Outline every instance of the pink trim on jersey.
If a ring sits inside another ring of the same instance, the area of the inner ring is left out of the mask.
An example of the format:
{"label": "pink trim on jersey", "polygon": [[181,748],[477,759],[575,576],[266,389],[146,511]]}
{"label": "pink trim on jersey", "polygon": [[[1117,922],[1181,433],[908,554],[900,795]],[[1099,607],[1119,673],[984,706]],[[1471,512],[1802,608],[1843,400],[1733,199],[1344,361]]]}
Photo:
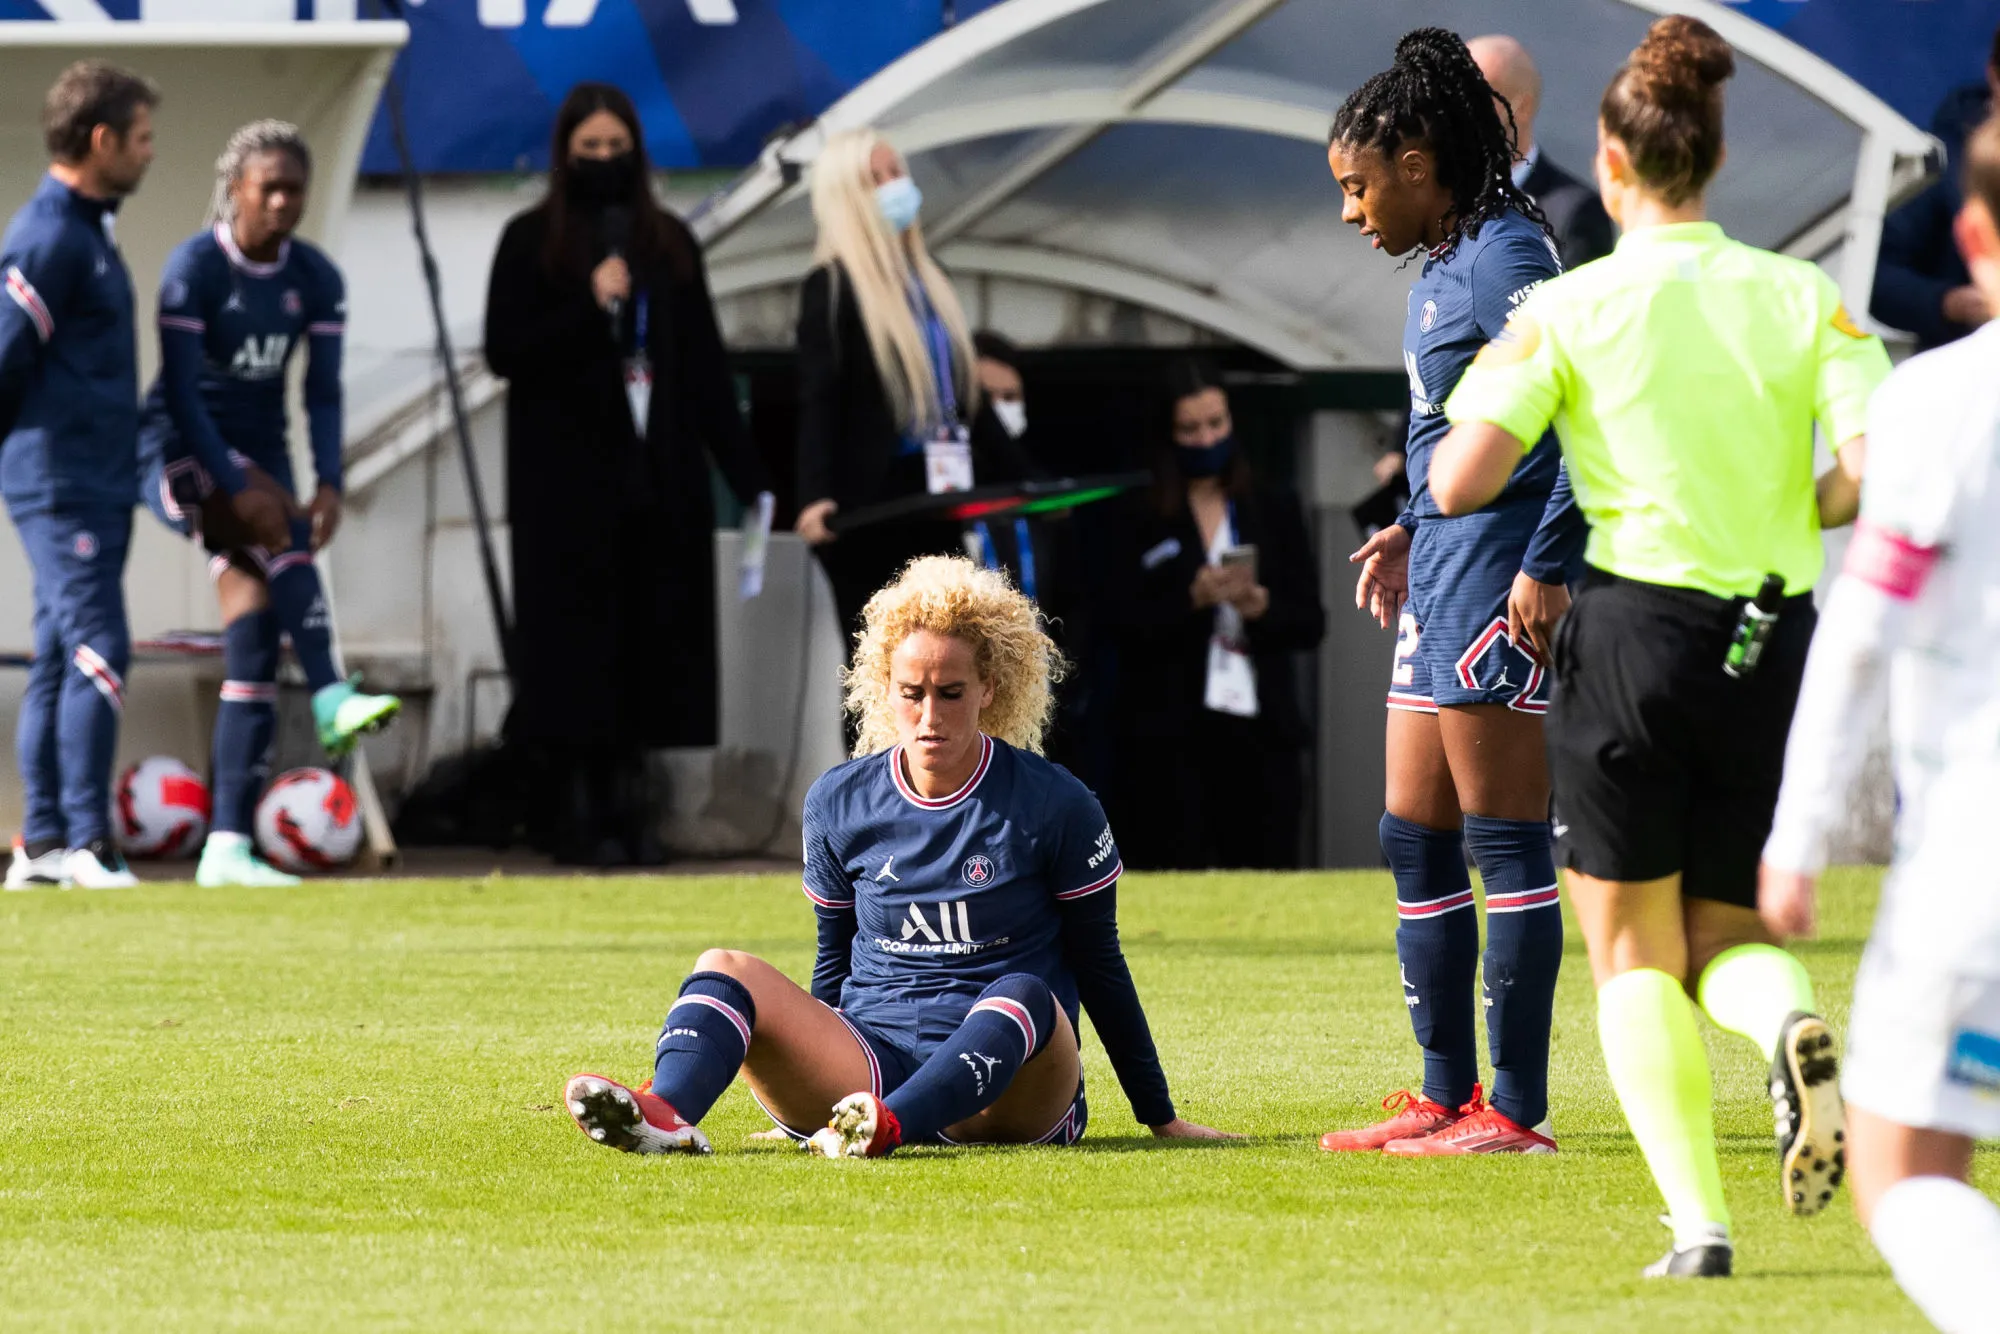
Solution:
{"label": "pink trim on jersey", "polygon": [[1921,546],[1894,530],[1872,523],[1864,518],[1858,523],[1844,562],[1843,572],[1860,580],[1901,601],[1912,601],[1918,596],[1941,553],[1941,548]]}
{"label": "pink trim on jersey", "polygon": [[239,248],[227,223],[219,221],[214,228],[214,235],[218,244],[232,265],[255,277],[270,277],[280,272],[288,260],[290,239],[281,242],[278,258],[273,261],[263,262],[250,260]]}
{"label": "pink trim on jersey", "polygon": [[1461,892],[1429,900],[1408,902],[1398,901],[1397,906],[1399,917],[1404,920],[1421,920],[1440,916],[1449,912],[1472,907],[1474,900],[1473,892],[1469,888]]}
{"label": "pink trim on jersey", "polygon": [[1097,881],[1077,889],[1058,893],[1054,897],[1059,901],[1068,901],[1084,897],[1099,891],[1113,884],[1122,875],[1122,858],[1114,867],[1109,874]]}
{"label": "pink trim on jersey", "polygon": [[981,734],[981,757],[973,773],[959,790],[947,797],[936,799],[926,798],[918,794],[905,775],[903,748],[899,746],[889,753],[889,762],[896,788],[903,797],[913,805],[926,810],[941,810],[950,808],[967,798],[978,785],[989,769],[994,751],[994,743],[990,737]]}
{"label": "pink trim on jersey", "polygon": [[335,321],[322,321],[308,324],[306,332],[310,335],[327,335],[338,336],[344,334],[344,323]]}
{"label": "pink trim on jersey", "polygon": [[38,292],[18,267],[10,267],[6,274],[6,290],[10,298],[27,313],[36,328],[41,342],[45,344],[52,338],[54,327],[53,319]]}
{"label": "pink trim on jersey", "polygon": [[836,900],[825,898],[816,893],[810,885],[802,883],[802,890],[809,899],[819,906],[832,909],[852,907],[855,903],[852,898],[844,900]]}
{"label": "pink trim on jersey", "polygon": [[1559,892],[1555,884],[1545,888],[1509,894],[1489,894],[1486,899],[1486,909],[1489,915],[1498,912],[1518,912],[1559,904]]}
{"label": "pink trim on jersey", "polygon": [[1387,696],[1387,708],[1395,710],[1433,714],[1438,713],[1438,707],[1433,698],[1392,691]]}
{"label": "pink trim on jersey", "polygon": [[310,566],[313,562],[312,553],[303,551],[289,551],[269,560],[268,573],[274,576],[301,565]]}
{"label": "pink trim on jersey", "polygon": [[171,329],[199,335],[206,332],[205,322],[197,318],[163,314],[158,317],[158,325],[164,329]]}
{"label": "pink trim on jersey", "polygon": [[732,1023],[747,1048],[751,1038],[751,1027],[747,1019],[733,1007],[716,998],[701,994],[684,994],[677,999],[667,1017],[670,1024],[673,1011],[686,1004],[695,1004],[708,1007],[720,1013]]}
{"label": "pink trim on jersey", "polygon": [[982,1011],[996,1012],[1014,1021],[1021,1031],[1025,1045],[1024,1059],[1034,1054],[1037,1043],[1036,1029],[1030,1013],[1019,1003],[1004,997],[990,997],[977,1002],[968,1010],[968,1015]]}

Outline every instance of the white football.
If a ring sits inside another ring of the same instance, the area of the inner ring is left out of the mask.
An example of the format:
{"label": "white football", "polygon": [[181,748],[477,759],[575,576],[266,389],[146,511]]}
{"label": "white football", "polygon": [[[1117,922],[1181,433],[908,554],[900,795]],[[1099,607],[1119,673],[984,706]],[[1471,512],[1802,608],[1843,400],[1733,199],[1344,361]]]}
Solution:
{"label": "white football", "polygon": [[113,824],[118,845],[126,855],[143,858],[175,858],[193,855],[201,846],[208,829],[212,810],[210,793],[200,774],[171,756],[151,756],[128,768],[120,777],[114,795]]}
{"label": "white football", "polygon": [[354,791],[341,777],[323,768],[301,768],[285,772],[271,783],[258,805],[255,817],[256,841],[263,856],[273,865],[293,873],[336,870],[350,863],[358,851],[363,833]]}

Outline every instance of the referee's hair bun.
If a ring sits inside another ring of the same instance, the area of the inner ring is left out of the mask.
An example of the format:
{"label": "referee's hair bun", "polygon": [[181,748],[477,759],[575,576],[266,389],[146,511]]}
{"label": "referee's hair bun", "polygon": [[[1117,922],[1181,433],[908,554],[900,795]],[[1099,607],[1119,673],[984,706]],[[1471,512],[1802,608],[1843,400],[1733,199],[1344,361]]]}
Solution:
{"label": "referee's hair bun", "polygon": [[1688,15],[1670,15],[1655,21],[1628,61],[1631,71],[1653,86],[1654,96],[1664,99],[1677,93],[1687,96],[1700,96],[1733,76],[1735,69],[1734,51],[1709,25]]}

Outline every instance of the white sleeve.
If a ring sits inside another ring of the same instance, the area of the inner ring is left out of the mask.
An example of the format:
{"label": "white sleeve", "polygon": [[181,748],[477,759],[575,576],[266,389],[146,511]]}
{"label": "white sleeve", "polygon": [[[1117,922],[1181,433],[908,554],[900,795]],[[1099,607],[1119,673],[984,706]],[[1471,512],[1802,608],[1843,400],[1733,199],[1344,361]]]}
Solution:
{"label": "white sleeve", "polygon": [[1940,399],[1926,393],[1937,365],[1920,358],[1895,373],[1870,402],[1867,466],[1863,485],[1860,520],[1814,638],[1788,742],[1782,790],[1763,860],[1783,870],[1816,873],[1824,868],[1832,833],[1844,816],[1852,784],[1865,758],[1873,723],[1884,707],[1889,662],[1945,541],[1952,516],[1955,477],[1949,423],[1938,419]]}
{"label": "white sleeve", "polygon": [[1786,751],[1782,788],[1772,829],[1762,859],[1781,870],[1816,874],[1824,868],[1832,832],[1845,814],[1849,792],[1866,755],[1872,722],[1883,706],[1890,650],[1909,615],[1910,604],[1864,579],[1845,572],[1838,578],[1814,637]]}

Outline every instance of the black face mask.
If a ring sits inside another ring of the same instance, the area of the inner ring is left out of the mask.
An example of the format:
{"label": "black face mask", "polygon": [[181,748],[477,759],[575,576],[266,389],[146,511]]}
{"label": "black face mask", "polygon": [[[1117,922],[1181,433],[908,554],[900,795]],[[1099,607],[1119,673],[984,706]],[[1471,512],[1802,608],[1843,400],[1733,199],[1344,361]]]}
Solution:
{"label": "black face mask", "polygon": [[570,197],[579,204],[598,207],[628,201],[634,192],[638,173],[636,154],[629,151],[609,158],[573,158],[568,165],[567,186]]}

